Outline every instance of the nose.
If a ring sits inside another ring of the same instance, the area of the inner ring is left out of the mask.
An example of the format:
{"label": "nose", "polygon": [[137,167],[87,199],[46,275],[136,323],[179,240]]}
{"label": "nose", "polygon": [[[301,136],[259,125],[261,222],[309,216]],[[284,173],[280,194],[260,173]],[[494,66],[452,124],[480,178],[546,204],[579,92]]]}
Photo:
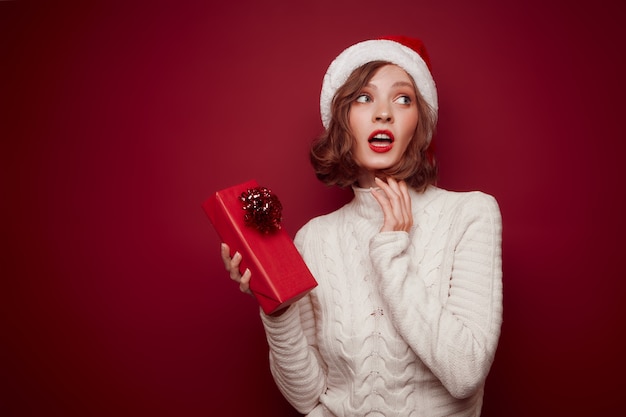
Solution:
{"label": "nose", "polygon": [[374,113],[374,121],[377,122],[390,123],[393,121],[393,117],[392,112],[389,106],[385,104],[380,104],[376,109]]}

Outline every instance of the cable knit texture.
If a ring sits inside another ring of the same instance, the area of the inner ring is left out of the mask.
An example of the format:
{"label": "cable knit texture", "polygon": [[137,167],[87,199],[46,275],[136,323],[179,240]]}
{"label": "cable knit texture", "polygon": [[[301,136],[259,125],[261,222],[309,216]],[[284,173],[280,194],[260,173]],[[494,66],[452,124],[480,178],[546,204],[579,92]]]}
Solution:
{"label": "cable knit texture", "polygon": [[457,193],[430,186],[424,193],[411,192],[414,226],[410,232],[380,232],[383,220],[382,210],[368,190],[355,188],[355,198],[339,210],[312,220],[297,233],[295,243],[320,286],[277,317],[261,315],[270,349],[270,367],[277,385],[285,397],[299,412],[313,416],[480,416],[485,380],[493,360],[500,332],[502,312],[501,229],[500,211],[494,198],[481,192]]}

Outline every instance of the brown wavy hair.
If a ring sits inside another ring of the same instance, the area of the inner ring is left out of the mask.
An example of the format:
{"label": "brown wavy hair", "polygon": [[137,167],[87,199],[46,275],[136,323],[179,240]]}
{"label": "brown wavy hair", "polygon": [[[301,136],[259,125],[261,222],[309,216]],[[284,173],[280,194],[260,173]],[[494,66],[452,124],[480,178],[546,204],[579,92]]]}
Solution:
{"label": "brown wavy hair", "polygon": [[[353,148],[356,141],[349,126],[349,115],[351,106],[378,69],[391,63],[384,61],[372,61],[356,69],[336,92],[331,105],[331,119],[325,132],[312,142],[310,153],[310,160],[318,179],[327,185],[336,185],[340,187],[348,187],[356,184],[361,169],[356,163],[353,156]],[[386,169],[379,171],[376,175],[382,178],[392,177],[397,180],[405,180],[410,187],[422,192],[429,184],[435,184],[437,177],[437,164],[427,139],[434,134],[436,123],[436,112],[425,102],[411,77],[417,97],[418,123],[416,131],[403,156],[397,164]]]}

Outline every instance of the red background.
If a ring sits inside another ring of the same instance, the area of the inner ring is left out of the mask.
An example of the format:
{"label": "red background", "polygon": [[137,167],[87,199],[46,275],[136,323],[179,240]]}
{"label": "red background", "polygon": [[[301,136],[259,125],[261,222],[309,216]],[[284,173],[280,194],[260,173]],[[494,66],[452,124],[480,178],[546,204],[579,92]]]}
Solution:
{"label": "red background", "polygon": [[267,367],[267,349],[255,301],[241,294],[225,274],[218,255],[219,240],[199,205],[214,191],[253,178],[275,190],[284,205],[285,226],[291,235],[311,217],[335,209],[348,197],[345,192],[325,188],[315,180],[307,160],[308,142],[320,132],[318,97],[322,75],[331,59],[347,46],[362,39],[396,33],[422,37],[429,48],[440,95],[440,120],[437,145],[442,187],[455,190],[481,189],[497,197],[504,218],[504,327],[494,366],[488,380],[483,416],[614,415],[623,408],[624,342],[624,278],[625,188],[623,171],[625,70],[623,13],[619,1],[401,1],[395,2],[318,0],[314,2],[146,2],[139,4],[100,2],[34,4],[20,0],[0,3],[2,206],[2,355],[0,415],[7,416],[54,415],[140,415],[163,416],[240,415],[296,416],[275,388]]}

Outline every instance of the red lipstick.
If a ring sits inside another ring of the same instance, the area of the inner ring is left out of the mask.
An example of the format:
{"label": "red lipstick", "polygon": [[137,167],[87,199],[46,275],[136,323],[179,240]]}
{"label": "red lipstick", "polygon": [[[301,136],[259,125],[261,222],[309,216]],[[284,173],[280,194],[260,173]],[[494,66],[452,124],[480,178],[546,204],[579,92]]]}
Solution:
{"label": "red lipstick", "polygon": [[377,130],[372,132],[368,139],[369,145],[371,150],[378,153],[384,153],[389,151],[393,148],[394,137],[392,132],[388,130]]}

